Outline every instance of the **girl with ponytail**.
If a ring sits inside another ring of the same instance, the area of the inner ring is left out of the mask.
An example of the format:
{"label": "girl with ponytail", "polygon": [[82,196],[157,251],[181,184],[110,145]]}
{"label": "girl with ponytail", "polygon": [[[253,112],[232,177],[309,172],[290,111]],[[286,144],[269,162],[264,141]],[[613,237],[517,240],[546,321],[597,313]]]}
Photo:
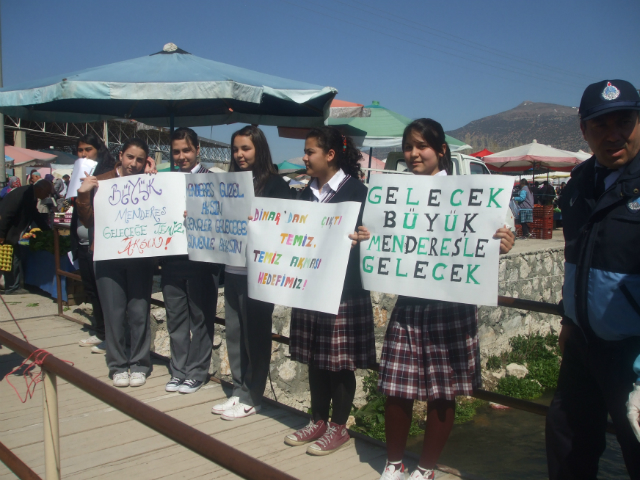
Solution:
{"label": "girl with ponytail", "polygon": [[[359,248],[355,234],[349,237],[354,240],[348,263],[338,315],[296,308],[292,309],[290,335],[290,353],[292,359],[308,365],[312,415],[309,425],[285,437],[285,443],[294,446],[310,443],[306,453],[313,455],[325,455],[335,452],[349,441],[346,425],[356,390],[355,369],[375,368],[375,348],[373,314],[370,293],[362,288],[359,265]],[[306,138],[303,160],[312,179],[307,188],[302,191],[299,200],[327,203],[338,203],[348,201],[361,202],[361,208],[357,225],[362,226],[362,216],[368,188],[359,180],[361,171],[358,163],[362,156],[351,140],[332,127],[322,127],[310,131]],[[333,408],[330,422],[329,413]]]}

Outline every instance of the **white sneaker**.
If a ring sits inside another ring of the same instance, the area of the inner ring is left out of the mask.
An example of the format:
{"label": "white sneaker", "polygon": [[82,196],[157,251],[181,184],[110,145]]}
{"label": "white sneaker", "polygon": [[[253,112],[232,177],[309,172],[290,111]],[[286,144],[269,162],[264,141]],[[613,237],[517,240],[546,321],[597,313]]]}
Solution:
{"label": "white sneaker", "polygon": [[121,373],[117,373],[113,375],[113,385],[116,387],[128,387],[130,384],[130,376],[128,372],[123,372]]}
{"label": "white sneaker", "polygon": [[239,403],[239,397],[235,396],[232,396],[223,403],[214,405],[212,408],[212,413],[214,414],[221,415],[227,410],[231,408],[235,405]]}
{"label": "white sneaker", "polygon": [[132,372],[130,376],[130,380],[129,385],[132,387],[138,387],[144,385],[146,382],[146,374],[145,374],[141,372]]}
{"label": "white sneaker", "polygon": [[107,342],[103,341],[102,342],[96,345],[91,346],[91,352],[93,353],[102,354],[106,354],[106,343]]}
{"label": "white sneaker", "polygon": [[97,336],[93,335],[89,337],[79,341],[79,345],[82,347],[91,347],[95,345],[97,345],[103,342],[103,340],[99,339]]}
{"label": "white sneaker", "polygon": [[382,475],[379,480],[404,480],[405,476],[404,472],[405,468],[402,462],[394,464],[392,464],[387,461]]}
{"label": "white sneaker", "polygon": [[410,475],[409,480],[434,480],[435,478],[435,471],[433,470],[427,470],[423,473],[418,469],[417,469]]}
{"label": "white sneaker", "polygon": [[229,409],[224,411],[221,417],[224,420],[229,420],[229,421],[253,415],[260,411],[261,406],[252,406],[241,403],[238,403]]}

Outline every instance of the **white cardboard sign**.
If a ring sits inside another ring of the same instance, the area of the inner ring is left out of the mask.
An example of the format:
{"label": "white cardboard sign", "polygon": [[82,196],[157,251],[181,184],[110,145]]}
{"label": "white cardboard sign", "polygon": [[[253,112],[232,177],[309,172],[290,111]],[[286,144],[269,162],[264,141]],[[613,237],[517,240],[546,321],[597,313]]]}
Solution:
{"label": "white cardboard sign", "polygon": [[493,238],[495,231],[504,226],[514,178],[498,175],[440,176],[377,175],[372,176],[364,212],[363,223],[371,233],[370,240],[363,242],[360,247],[361,273],[364,288],[373,291],[423,298],[479,305],[497,306],[499,255],[499,240]]}
{"label": "white cardboard sign", "polygon": [[347,202],[334,204],[263,198],[255,198],[251,208],[253,220],[249,224],[249,241],[247,250],[248,288],[249,297],[271,303],[333,314],[338,312],[351,245],[348,235],[354,232],[360,208],[359,202]]}
{"label": "white cardboard sign", "polygon": [[141,174],[100,181],[94,200],[94,261],[113,259],[181,255],[187,254],[187,242],[184,224],[185,198],[185,176],[174,172],[153,175]]}
{"label": "white cardboard sign", "polygon": [[186,224],[189,258],[196,261],[219,263],[233,266],[244,267],[246,263],[248,220],[254,195],[252,172],[233,172],[231,173],[203,173],[186,175],[186,207],[187,213]]}
{"label": "white cardboard sign", "polygon": [[85,178],[87,174],[92,175],[97,165],[96,161],[91,160],[84,158],[79,158],[74,162],[74,166],[65,198],[67,199],[72,198],[77,196],[77,190],[82,184],[81,180]]}

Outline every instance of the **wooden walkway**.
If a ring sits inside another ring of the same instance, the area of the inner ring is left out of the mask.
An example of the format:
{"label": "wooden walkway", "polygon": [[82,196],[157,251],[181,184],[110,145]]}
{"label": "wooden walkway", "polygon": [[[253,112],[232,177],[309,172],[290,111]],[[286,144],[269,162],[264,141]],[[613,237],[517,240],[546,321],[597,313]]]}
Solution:
{"label": "wooden walkway", "polygon": [[[164,437],[59,378],[58,383],[61,447],[62,479],[126,478],[147,479],[179,478],[200,479],[239,478],[233,474]],[[165,393],[164,386],[169,378],[167,364],[154,360],[153,372],[143,387],[122,389],[128,394],[264,462],[301,479],[378,479],[386,460],[385,449],[365,441],[351,439],[349,446],[328,457],[313,457],[306,454],[304,447],[289,447],[282,442],[285,435],[307,423],[305,418],[276,407],[264,407],[258,415],[230,422],[210,413],[211,406],[228,395],[218,383],[210,382],[194,394]],[[78,347],[78,341],[87,336],[82,326],[53,315],[56,306],[47,297],[31,295],[5,297],[31,344],[49,351],[59,358],[72,361],[76,367],[100,380],[110,384],[104,356],[91,353],[89,348]],[[4,347],[0,351],[0,440],[39,475],[44,476],[42,408],[42,385],[38,385],[34,397],[22,404],[3,376],[22,362],[23,358]],[[5,308],[0,304],[0,328],[21,338],[21,334]],[[24,397],[25,385],[21,376],[15,376],[10,379]],[[16,478],[1,462],[0,479]],[[438,479],[453,480],[459,478],[439,471]]]}

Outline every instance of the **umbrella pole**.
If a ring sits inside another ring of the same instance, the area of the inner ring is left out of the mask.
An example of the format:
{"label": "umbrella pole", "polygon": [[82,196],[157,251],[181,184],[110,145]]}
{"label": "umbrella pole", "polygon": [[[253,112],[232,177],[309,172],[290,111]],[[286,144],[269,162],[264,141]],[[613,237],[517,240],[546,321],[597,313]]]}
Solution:
{"label": "umbrella pole", "polygon": [[[369,164],[368,162],[369,170],[370,168],[371,170],[372,162],[372,147],[370,147],[369,158]],[[371,172],[370,170],[367,173],[367,183],[369,183]]]}
{"label": "umbrella pole", "polygon": [[[0,185],[4,186],[6,181],[5,141],[4,115],[0,113]],[[3,85],[2,72],[2,55],[1,32],[0,34],[0,89]],[[0,17],[1,19],[1,12]]]}
{"label": "umbrella pole", "polygon": [[[172,111],[170,114],[170,135],[172,135],[175,129],[175,119],[174,114]],[[174,164],[173,157],[171,153],[171,145],[169,145],[169,153],[170,167],[170,171],[174,171]]]}

